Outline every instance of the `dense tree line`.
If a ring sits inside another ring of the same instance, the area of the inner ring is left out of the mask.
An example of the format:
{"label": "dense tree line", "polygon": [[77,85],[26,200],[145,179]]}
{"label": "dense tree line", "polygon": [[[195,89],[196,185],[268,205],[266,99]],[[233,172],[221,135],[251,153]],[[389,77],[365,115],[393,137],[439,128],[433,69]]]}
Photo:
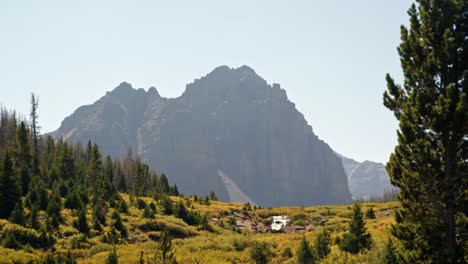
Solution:
{"label": "dense tree line", "polygon": [[[29,228],[38,230],[40,235],[30,234],[28,238],[23,239],[17,234],[6,234],[6,238],[1,241],[4,246],[17,248],[21,245],[29,244],[36,247],[47,247],[52,244],[54,231],[64,221],[61,211],[65,208],[71,209],[75,217],[74,227],[86,236],[90,235],[90,229],[100,233],[106,225],[111,227],[109,234],[103,234],[106,242],[115,243],[120,239],[126,239],[127,231],[121,220],[120,213],[126,213],[129,207],[118,192],[130,193],[131,201],[137,204],[140,196],[151,196],[161,200],[167,214],[175,213],[186,222],[199,223],[203,217],[190,213],[183,204],[175,207],[166,195],[180,195],[176,185],[170,185],[168,179],[164,174],[158,175],[138,158],[134,158],[130,151],[126,158],[114,159],[108,156],[104,158],[98,146],[89,141],[84,148],[80,142],[70,143],[62,139],[55,139],[49,135],[39,136],[38,115],[37,116],[38,100],[34,94],[31,98],[31,117],[29,122],[19,116],[14,112],[0,108],[0,218],[8,219],[13,223]],[[148,205],[144,204],[145,217],[153,218],[157,207],[153,204]],[[87,219],[88,209],[92,212],[91,224]],[[106,216],[110,216],[111,221],[106,221]]]}

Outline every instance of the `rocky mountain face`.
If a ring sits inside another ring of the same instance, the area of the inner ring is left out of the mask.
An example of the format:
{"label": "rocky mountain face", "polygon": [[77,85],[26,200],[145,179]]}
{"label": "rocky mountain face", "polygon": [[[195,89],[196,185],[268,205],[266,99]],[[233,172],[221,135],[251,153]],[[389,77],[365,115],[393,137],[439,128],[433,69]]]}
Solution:
{"label": "rocky mountain face", "polygon": [[358,162],[354,160],[341,155],[337,153],[337,155],[342,161],[344,169],[348,177],[348,181],[349,189],[352,195],[353,199],[364,198],[368,198],[372,196],[382,196],[385,192],[394,189],[395,187],[391,185],[389,176],[385,168],[384,164],[371,161]]}
{"label": "rocky mountain face", "polygon": [[124,156],[130,148],[158,171],[166,173],[182,193],[204,195],[213,190],[221,200],[230,201],[250,202],[265,206],[331,204],[350,202],[351,198],[345,173],[341,161],[327,144],[317,137],[302,115],[288,99],[285,91],[277,84],[270,85],[247,66],[234,69],[222,65],[205,76],[187,85],[185,92],[179,97],[170,99],[161,97],[155,88],[150,88],[147,92],[143,89],[133,89],[129,83],[123,83],[93,104],[81,107],[63,121],[59,129],[52,134],[56,137],[62,136],[71,141],[78,139],[82,142],[95,141],[107,153],[113,156]]}

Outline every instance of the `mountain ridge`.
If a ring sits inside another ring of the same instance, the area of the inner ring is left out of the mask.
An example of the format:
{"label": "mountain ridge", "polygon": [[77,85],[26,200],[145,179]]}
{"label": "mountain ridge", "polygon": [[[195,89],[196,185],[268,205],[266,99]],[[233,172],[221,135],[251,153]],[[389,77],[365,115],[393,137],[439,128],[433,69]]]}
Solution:
{"label": "mountain ridge", "polygon": [[91,105],[80,107],[71,115],[65,118],[58,130],[52,134],[56,137],[67,135],[69,140],[95,141],[111,156],[123,156],[130,148],[137,151],[137,155],[161,172],[169,174],[183,193],[203,195],[214,189],[221,200],[229,200],[228,186],[234,186],[225,182],[218,172],[222,171],[252,202],[265,206],[292,205],[305,205],[349,202],[351,197],[347,185],[347,178],[340,159],[336,157],[330,146],[316,136],[302,114],[295,107],[279,84],[269,84],[247,65],[237,68],[220,66],[201,78],[187,84],[185,91],[177,98],[162,98],[156,89],[135,89],[128,83],[124,82]]}

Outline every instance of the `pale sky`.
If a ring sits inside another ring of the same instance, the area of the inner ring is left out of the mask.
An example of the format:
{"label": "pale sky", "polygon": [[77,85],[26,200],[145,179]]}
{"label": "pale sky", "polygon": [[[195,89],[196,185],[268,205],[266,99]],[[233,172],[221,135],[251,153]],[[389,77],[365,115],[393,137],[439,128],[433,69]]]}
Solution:
{"label": "pale sky", "polygon": [[224,1],[220,0],[176,1],[62,1],[40,1],[0,0],[0,104],[24,114],[28,114],[30,92],[39,95],[39,121],[44,133],[58,128],[62,120],[80,106],[92,103],[123,81],[129,82],[136,88],[156,87],[163,97],[177,97],[183,92],[186,84],[206,74],[219,65],[227,65],[231,67],[250,66],[269,83],[280,83],[287,93],[289,98],[304,115],[316,134],[338,152],[359,161],[368,160],[386,162],[396,143],[396,122],[392,113],[382,105],[382,94],[385,89],[385,73],[390,73],[398,80],[403,79],[396,49],[399,43],[400,24],[407,24],[408,18],[406,12],[412,1],[406,0],[363,0],[349,1],[329,0],[325,1],[311,0],[295,1],[255,0]]}

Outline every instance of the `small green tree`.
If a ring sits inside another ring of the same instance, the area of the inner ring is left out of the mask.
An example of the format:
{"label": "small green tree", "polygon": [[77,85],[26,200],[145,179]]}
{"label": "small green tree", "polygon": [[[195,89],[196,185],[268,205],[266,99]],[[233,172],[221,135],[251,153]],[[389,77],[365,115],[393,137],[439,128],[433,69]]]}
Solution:
{"label": "small green tree", "polygon": [[384,251],[382,264],[398,264],[399,262],[397,256],[396,248],[394,244],[392,239],[389,237],[385,246]]}
{"label": "small green tree", "polygon": [[19,200],[16,205],[10,216],[10,221],[17,224],[21,225],[25,225],[26,221],[23,210],[22,200]]}
{"label": "small green tree", "polygon": [[179,218],[185,221],[186,221],[188,217],[188,213],[186,208],[184,204],[180,201],[179,201],[176,206],[174,211],[174,215]]}
{"label": "small green tree", "polygon": [[328,231],[324,228],[323,228],[321,232],[317,235],[317,238],[315,242],[314,247],[317,258],[318,259],[322,259],[326,257],[331,251],[330,247],[331,241],[330,235]]}
{"label": "small green tree", "polygon": [[146,205],[148,206],[145,206],[143,213],[143,217],[146,218],[153,219],[155,217],[155,213],[154,212],[150,207],[151,206]]}
{"label": "small green tree", "polygon": [[116,230],[120,231],[121,236],[125,238],[128,236],[127,230],[122,221],[119,213],[117,212],[119,211],[114,211],[112,214],[111,218],[114,220],[113,227],[115,227]]}
{"label": "small green tree", "polygon": [[210,200],[214,201],[218,201],[218,199],[215,193],[213,192],[215,191],[211,191],[209,195]]}
{"label": "small green tree", "polygon": [[78,212],[78,217],[76,221],[74,223],[75,228],[79,230],[82,233],[86,235],[90,234],[89,233],[89,228],[88,223],[86,217],[86,210],[85,208],[81,208]]}
{"label": "small green tree", "polygon": [[286,249],[285,247],[281,255],[281,256],[285,258],[289,258],[293,257],[293,255],[292,251],[290,247],[286,247]]}
{"label": "small green tree", "polygon": [[366,212],[366,218],[370,219],[374,219],[376,218],[375,213],[372,207],[369,207],[367,211]]}
{"label": "small green tree", "polygon": [[33,205],[31,208],[30,213],[28,219],[28,224],[31,228],[36,229],[38,229],[39,228],[38,215],[39,212],[38,207],[37,205]]}
{"label": "small green tree", "polygon": [[297,258],[297,264],[312,264],[316,263],[316,258],[313,253],[310,246],[309,247],[309,243],[304,236],[301,241],[298,249],[296,254]]}
{"label": "small green tree", "polygon": [[366,231],[360,204],[355,202],[353,209],[353,217],[349,224],[349,229],[348,233],[344,234],[343,238],[341,240],[338,245],[339,245],[340,250],[351,253],[352,254],[356,254],[365,249],[369,249],[371,247],[372,243],[370,234],[366,232]]}
{"label": "small green tree", "polygon": [[270,262],[272,257],[273,253],[270,246],[267,242],[261,241],[262,242],[254,241],[253,241],[251,246],[250,255],[251,260],[253,261],[257,264],[266,264]]}
{"label": "small green tree", "polygon": [[112,252],[110,252],[106,259],[106,264],[118,264],[118,256],[116,252],[115,245],[114,248]]}
{"label": "small green tree", "polygon": [[62,207],[61,203],[61,199],[58,192],[58,188],[54,188],[51,193],[47,208],[47,213],[50,222],[53,227],[57,228],[62,221],[61,211]]}
{"label": "small green tree", "polygon": [[163,208],[163,213],[166,215],[171,215],[173,212],[173,205],[169,197],[168,197],[164,195],[161,199],[160,202]]}
{"label": "small green tree", "polygon": [[156,263],[165,264],[177,264],[175,256],[175,251],[172,246],[172,242],[168,232],[167,231],[163,231],[160,238],[158,242],[157,250],[155,254],[155,259]]}
{"label": "small green tree", "polygon": [[8,233],[6,237],[3,239],[2,244],[3,247],[13,249],[18,249],[22,247],[22,246],[16,239],[14,234],[10,233]]}

